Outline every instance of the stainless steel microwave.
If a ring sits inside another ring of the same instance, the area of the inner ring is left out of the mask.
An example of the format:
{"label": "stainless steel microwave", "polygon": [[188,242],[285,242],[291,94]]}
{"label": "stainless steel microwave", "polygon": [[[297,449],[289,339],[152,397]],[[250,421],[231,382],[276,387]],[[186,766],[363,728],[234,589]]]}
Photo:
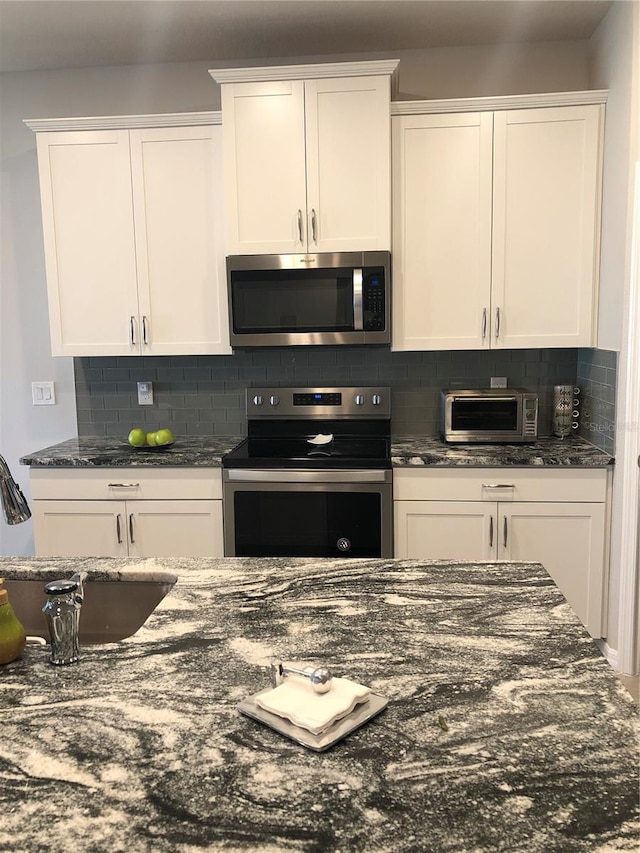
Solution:
{"label": "stainless steel microwave", "polygon": [[459,442],[510,443],[536,441],[538,432],[538,395],[524,389],[506,389],[445,390],[441,391],[441,423],[440,432],[446,442]]}
{"label": "stainless steel microwave", "polygon": [[230,336],[232,347],[288,346],[293,345],[390,344],[390,253],[374,251],[310,254],[227,256],[227,277],[230,318]]}

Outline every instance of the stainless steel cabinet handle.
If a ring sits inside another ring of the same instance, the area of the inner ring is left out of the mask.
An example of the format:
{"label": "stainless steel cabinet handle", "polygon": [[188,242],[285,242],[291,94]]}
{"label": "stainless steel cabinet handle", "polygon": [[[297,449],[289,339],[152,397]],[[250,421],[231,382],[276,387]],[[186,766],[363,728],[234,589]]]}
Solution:
{"label": "stainless steel cabinet handle", "polygon": [[121,515],[117,513],[116,518],[116,526],[117,540],[118,544],[122,544],[121,531]]}
{"label": "stainless steel cabinet handle", "polygon": [[500,309],[496,308],[495,331],[495,335],[496,341],[499,337],[500,333]]}
{"label": "stainless steel cabinet handle", "polygon": [[135,488],[139,487],[140,483],[108,483],[108,488]]}
{"label": "stainless steel cabinet handle", "polygon": [[143,315],[142,319],[143,341],[144,345],[148,345],[147,328],[148,323],[148,319],[146,315]]}
{"label": "stainless steel cabinet handle", "polygon": [[503,528],[503,545],[506,549],[507,546],[508,532],[508,525],[507,516],[504,517]]}
{"label": "stainless steel cabinet handle", "polygon": [[313,242],[317,244],[317,220],[316,213],[315,209],[311,209],[311,220],[312,238]]}
{"label": "stainless steel cabinet handle", "polygon": [[298,209],[297,215],[298,233],[298,238],[300,243],[304,242],[303,241],[303,233],[302,229],[303,225],[302,210]]}
{"label": "stainless steel cabinet handle", "polygon": [[492,489],[511,489],[515,488],[515,484],[491,484],[483,483],[481,488]]}
{"label": "stainless steel cabinet handle", "polygon": [[493,546],[494,526],[494,520],[492,515],[490,519],[489,538],[490,536],[489,543],[490,548],[494,547]]}
{"label": "stainless steel cabinet handle", "polygon": [[132,346],[136,346],[135,333],[135,316],[131,314],[130,319],[130,342]]}
{"label": "stainless steel cabinet handle", "polygon": [[129,535],[130,543],[134,543],[135,541],[134,537],[133,524],[133,514],[132,512],[129,516]]}
{"label": "stainless steel cabinet handle", "polygon": [[482,339],[485,340],[487,331],[487,310],[485,306],[482,313]]}

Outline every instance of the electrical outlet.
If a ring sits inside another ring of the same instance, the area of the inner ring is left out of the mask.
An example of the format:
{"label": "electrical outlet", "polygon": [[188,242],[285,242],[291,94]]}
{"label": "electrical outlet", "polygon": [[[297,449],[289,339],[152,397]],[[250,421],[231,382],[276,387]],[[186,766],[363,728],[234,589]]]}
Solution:
{"label": "electrical outlet", "polygon": [[34,406],[45,405],[55,405],[55,386],[53,381],[41,381],[37,382],[32,382],[32,401]]}
{"label": "electrical outlet", "polygon": [[153,386],[152,382],[137,382],[138,405],[153,405]]}
{"label": "electrical outlet", "polygon": [[493,390],[493,388],[507,388],[507,377],[491,377],[490,382],[490,386]]}

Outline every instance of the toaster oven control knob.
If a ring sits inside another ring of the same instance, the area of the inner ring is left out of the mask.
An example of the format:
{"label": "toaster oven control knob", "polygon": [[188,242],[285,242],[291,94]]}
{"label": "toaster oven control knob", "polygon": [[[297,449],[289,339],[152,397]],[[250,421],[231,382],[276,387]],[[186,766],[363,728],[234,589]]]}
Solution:
{"label": "toaster oven control knob", "polygon": [[264,398],[260,395],[255,395],[252,401],[255,406],[260,406],[264,403]]}
{"label": "toaster oven control knob", "polygon": [[280,399],[278,395],[271,395],[269,401],[272,406],[278,406],[280,402]]}
{"label": "toaster oven control knob", "polygon": [[376,406],[380,405],[382,401],[381,395],[375,394],[372,397],[372,404]]}
{"label": "toaster oven control knob", "polygon": [[352,543],[347,537],[342,537],[337,540],[336,545],[339,551],[344,552],[342,553],[348,552],[351,548]]}
{"label": "toaster oven control knob", "polygon": [[354,400],[355,404],[360,406],[364,404],[364,395],[360,394],[356,394],[358,395],[355,395]]}

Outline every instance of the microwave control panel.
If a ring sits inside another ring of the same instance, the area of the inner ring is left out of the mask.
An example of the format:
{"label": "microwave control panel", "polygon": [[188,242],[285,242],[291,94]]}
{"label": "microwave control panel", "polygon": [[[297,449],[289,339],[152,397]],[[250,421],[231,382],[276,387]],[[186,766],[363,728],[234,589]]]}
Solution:
{"label": "microwave control panel", "polygon": [[385,329],[385,291],[384,272],[383,268],[367,270],[363,276],[363,327],[365,331],[381,331]]}

